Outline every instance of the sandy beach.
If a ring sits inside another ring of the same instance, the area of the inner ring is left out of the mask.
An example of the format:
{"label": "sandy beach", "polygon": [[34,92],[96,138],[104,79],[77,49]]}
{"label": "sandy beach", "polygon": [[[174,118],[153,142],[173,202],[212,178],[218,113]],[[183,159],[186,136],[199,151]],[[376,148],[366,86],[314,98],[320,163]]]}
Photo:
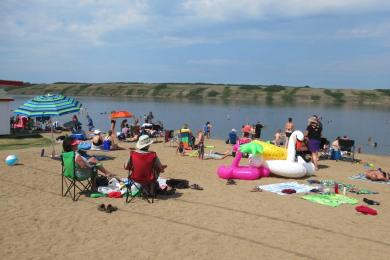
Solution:
{"label": "sandy beach", "polygon": [[[237,185],[226,185],[226,181],[219,179],[216,174],[217,166],[230,164],[232,157],[221,160],[203,160],[175,155],[175,148],[162,143],[152,145],[151,149],[157,152],[162,162],[169,165],[163,177],[186,179],[203,187],[202,191],[189,189],[177,190],[176,196],[158,196],[154,204],[149,204],[139,198],[126,205],[124,199],[99,198],[95,199],[82,196],[78,202],[61,196],[61,163],[48,157],[40,158],[40,147],[0,152],[0,229],[0,250],[2,259],[283,259],[388,259],[390,248],[389,232],[390,228],[390,185],[348,179],[348,177],[363,171],[363,163],[324,160],[320,162],[320,169],[312,179],[331,179],[379,192],[375,195],[346,194],[351,197],[359,199],[359,206],[365,197],[381,202],[380,206],[370,206],[378,210],[378,216],[364,215],[355,211],[355,205],[343,205],[333,208],[303,200],[300,194],[282,196],[268,192],[249,192],[256,185],[291,181],[277,177],[270,177],[252,181],[237,180]],[[125,177],[128,173],[121,167],[129,154],[128,150],[107,152],[88,152],[113,156],[114,160],[104,161],[104,166],[121,177]],[[390,157],[358,154],[357,158],[389,171],[390,167]],[[115,205],[120,209],[110,214],[98,211],[96,206],[102,203]],[[5,165],[4,158],[10,154],[18,154],[21,164],[11,167]],[[224,152],[229,147],[221,140],[211,140],[206,143],[215,146],[215,151]],[[301,179],[297,182],[307,184],[306,179]],[[122,143],[127,148],[135,144]],[[60,145],[56,144],[56,152],[60,151]]]}

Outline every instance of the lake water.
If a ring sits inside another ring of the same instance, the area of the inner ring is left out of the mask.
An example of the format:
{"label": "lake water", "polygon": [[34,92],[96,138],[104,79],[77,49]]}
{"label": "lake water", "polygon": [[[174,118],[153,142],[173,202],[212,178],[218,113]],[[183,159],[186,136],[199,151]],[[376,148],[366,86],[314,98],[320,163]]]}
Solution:
{"label": "lake water", "polygon": [[[265,126],[262,132],[262,139],[272,140],[275,132],[279,128],[284,129],[284,125],[288,117],[292,117],[297,130],[305,130],[308,117],[315,114],[322,118],[323,128],[323,135],[331,141],[338,136],[346,135],[356,141],[356,147],[361,147],[361,152],[390,155],[390,141],[388,136],[390,132],[390,109],[373,107],[349,107],[339,106],[335,107],[297,106],[273,106],[261,104],[215,103],[196,101],[158,100],[100,97],[79,97],[78,99],[83,105],[84,111],[88,111],[94,122],[95,127],[106,132],[110,125],[108,114],[114,110],[127,110],[138,116],[142,116],[152,110],[155,120],[163,121],[165,129],[178,129],[186,122],[193,131],[200,130],[206,121],[210,121],[213,126],[212,133],[212,138],[226,139],[229,131],[233,128],[239,130],[243,124],[249,123],[253,124],[259,121]],[[11,109],[15,109],[32,97],[22,96],[16,96],[15,102],[11,102]],[[69,121],[73,115],[66,115],[55,120],[63,123]],[[80,113],[79,118],[86,127],[85,113]],[[377,147],[367,144],[370,136],[373,142],[379,143]],[[117,129],[121,121],[118,119]]]}

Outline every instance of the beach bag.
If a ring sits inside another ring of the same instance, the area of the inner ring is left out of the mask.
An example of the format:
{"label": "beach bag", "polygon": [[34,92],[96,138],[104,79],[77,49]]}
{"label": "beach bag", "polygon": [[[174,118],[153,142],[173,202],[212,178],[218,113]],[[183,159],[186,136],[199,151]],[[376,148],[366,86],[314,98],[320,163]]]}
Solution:
{"label": "beach bag", "polygon": [[166,181],[166,184],[171,187],[179,189],[185,189],[189,188],[189,181],[184,179],[170,179]]}
{"label": "beach bag", "polygon": [[100,175],[96,177],[96,185],[97,187],[104,186],[108,186],[109,181],[107,177],[106,176],[102,176]]}

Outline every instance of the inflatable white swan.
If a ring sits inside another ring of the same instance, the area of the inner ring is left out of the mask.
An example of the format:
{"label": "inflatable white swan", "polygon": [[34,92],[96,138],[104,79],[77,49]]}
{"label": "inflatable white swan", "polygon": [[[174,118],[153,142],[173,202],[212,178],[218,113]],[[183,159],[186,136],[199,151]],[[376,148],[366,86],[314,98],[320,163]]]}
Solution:
{"label": "inflatable white swan", "polygon": [[303,160],[302,157],[298,156],[297,161],[295,160],[296,154],[296,144],[297,140],[302,141],[304,140],[304,134],[300,131],[294,131],[291,135],[289,139],[287,150],[287,160],[269,160],[265,161],[264,166],[269,168],[272,173],[283,177],[292,178],[300,178],[306,176],[310,176],[314,174],[315,168],[314,164],[310,162],[308,163]]}

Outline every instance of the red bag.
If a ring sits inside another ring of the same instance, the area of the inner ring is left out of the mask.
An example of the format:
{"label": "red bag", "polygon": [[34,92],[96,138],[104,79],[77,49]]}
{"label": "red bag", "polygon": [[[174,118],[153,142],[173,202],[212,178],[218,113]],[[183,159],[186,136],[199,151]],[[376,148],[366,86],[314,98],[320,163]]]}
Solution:
{"label": "red bag", "polygon": [[122,196],[121,192],[115,191],[108,193],[108,197],[111,198],[122,198]]}
{"label": "red bag", "polygon": [[362,206],[357,206],[356,205],[355,210],[362,213],[363,214],[368,215],[366,214],[372,215],[376,215],[378,214],[376,210],[366,206],[360,205]]}

